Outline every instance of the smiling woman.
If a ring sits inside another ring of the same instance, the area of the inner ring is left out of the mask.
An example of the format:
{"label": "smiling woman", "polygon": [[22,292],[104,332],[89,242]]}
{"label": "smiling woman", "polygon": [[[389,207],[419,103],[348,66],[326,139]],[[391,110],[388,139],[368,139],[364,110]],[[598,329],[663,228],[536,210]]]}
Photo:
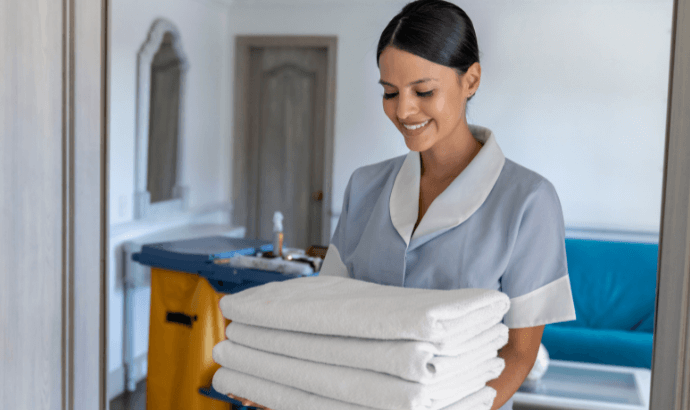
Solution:
{"label": "smiling woman", "polygon": [[[388,92],[384,95],[383,105],[385,113],[401,132],[409,149],[421,153],[421,172],[424,181],[420,197],[420,210],[415,230],[434,198],[449,186],[452,181],[472,161],[483,145],[471,135],[465,117],[465,96],[474,93],[479,84],[480,72],[479,63],[474,63],[467,74],[460,76],[454,69],[430,61],[416,55],[388,45],[380,54],[379,63],[382,77],[389,80],[380,82]],[[425,75],[432,76],[411,81],[407,81]],[[399,87],[393,84],[407,84]]]}
{"label": "smiling woman", "polygon": [[458,6],[442,0],[418,0],[408,4],[390,22],[381,35],[377,53],[384,112],[401,133],[410,152],[406,155],[357,169],[352,175],[345,191],[343,209],[320,274],[344,276],[391,286],[434,289],[484,288],[501,291],[510,297],[512,306],[502,321],[509,329],[509,342],[497,353],[505,362],[505,368],[499,377],[486,383],[497,392],[491,409],[509,410],[513,408],[512,397],[533,367],[540,344],[544,325],[576,319],[566,262],[563,217],[560,202],[553,185],[542,176],[504,157],[491,129],[466,122],[466,102],[477,92],[481,77],[477,40],[471,20]]}

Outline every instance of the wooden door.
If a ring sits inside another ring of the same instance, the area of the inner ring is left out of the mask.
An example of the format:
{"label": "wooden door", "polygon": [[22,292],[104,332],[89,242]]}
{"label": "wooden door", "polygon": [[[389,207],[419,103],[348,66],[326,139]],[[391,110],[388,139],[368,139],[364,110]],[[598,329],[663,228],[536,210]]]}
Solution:
{"label": "wooden door", "polygon": [[105,43],[105,2],[82,0],[1,0],[0,5],[0,409],[82,410],[105,409],[105,177]]}
{"label": "wooden door", "polygon": [[322,47],[257,47],[250,50],[249,131],[250,183],[254,188],[249,198],[249,211],[246,225],[248,237],[272,239],[274,213],[279,210],[284,216],[283,224],[286,246],[305,249],[322,243],[322,203],[324,187],[324,127],[326,90],[327,50]]}

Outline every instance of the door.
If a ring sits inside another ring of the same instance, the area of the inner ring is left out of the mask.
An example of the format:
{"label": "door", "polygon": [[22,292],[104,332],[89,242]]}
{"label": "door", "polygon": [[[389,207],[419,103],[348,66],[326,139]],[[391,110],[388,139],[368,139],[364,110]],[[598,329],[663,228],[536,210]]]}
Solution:
{"label": "door", "polygon": [[323,239],[324,157],[326,131],[328,51],[326,47],[292,46],[250,47],[249,54],[247,117],[248,131],[247,149],[249,194],[247,198],[247,213],[246,220],[247,236],[270,240],[273,233],[273,218],[276,211],[283,213],[284,246],[305,249],[312,245],[320,245],[328,241]]}

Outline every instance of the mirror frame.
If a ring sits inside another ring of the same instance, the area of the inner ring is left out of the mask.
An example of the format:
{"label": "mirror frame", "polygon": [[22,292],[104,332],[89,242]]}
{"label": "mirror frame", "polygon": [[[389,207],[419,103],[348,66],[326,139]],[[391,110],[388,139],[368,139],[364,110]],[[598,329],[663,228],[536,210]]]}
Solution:
{"label": "mirror frame", "polygon": [[[188,68],[187,58],[181,48],[181,37],[178,30],[174,24],[168,20],[160,18],[154,21],[150,30],[146,41],[138,52],[137,59],[138,70],[137,75],[135,161],[134,219],[157,219],[177,213],[182,213],[188,209],[188,187],[182,185],[183,166],[184,102],[185,74]],[[151,90],[151,65],[155,54],[160,47],[166,32],[171,32],[173,39],[173,48],[181,62],[180,66],[181,70],[178,124],[178,131],[176,139],[177,151],[176,178],[172,193],[173,199],[159,202],[151,203],[150,193],[147,188]]]}

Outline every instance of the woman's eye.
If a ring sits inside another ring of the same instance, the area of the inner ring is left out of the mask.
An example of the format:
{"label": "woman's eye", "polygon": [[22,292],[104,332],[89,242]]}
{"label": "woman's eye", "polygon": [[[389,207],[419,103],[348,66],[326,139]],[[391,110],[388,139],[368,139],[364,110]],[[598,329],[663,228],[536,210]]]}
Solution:
{"label": "woman's eye", "polygon": [[[417,95],[420,97],[429,97],[433,95],[433,90],[429,90],[431,91],[423,92],[417,92]],[[384,93],[383,96],[384,99],[391,99],[395,97],[399,93]]]}

